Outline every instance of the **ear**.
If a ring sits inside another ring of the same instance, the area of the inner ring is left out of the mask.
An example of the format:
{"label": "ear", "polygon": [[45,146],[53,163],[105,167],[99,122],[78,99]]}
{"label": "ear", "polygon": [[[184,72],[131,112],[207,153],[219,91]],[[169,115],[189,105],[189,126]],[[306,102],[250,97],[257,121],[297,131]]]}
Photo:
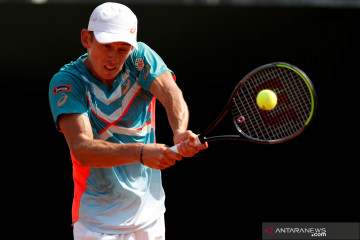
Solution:
{"label": "ear", "polygon": [[90,33],[85,29],[84,28],[81,32],[81,41],[83,46],[88,49],[89,47],[90,49],[91,43],[91,39],[92,41]]}

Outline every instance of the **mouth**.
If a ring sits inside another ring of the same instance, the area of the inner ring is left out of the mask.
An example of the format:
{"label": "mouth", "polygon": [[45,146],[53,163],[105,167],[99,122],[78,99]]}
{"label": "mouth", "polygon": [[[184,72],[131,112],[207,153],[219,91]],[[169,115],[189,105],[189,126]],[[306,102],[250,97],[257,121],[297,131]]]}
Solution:
{"label": "mouth", "polygon": [[115,71],[117,68],[117,66],[108,65],[104,65],[104,68],[109,71]]}

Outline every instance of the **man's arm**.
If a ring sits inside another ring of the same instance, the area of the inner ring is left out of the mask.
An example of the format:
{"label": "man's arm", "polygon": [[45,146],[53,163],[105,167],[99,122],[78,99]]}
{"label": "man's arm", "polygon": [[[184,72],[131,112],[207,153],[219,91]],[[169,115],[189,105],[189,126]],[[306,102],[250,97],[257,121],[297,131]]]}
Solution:
{"label": "man's arm", "polygon": [[182,92],[174,81],[170,72],[165,72],[153,80],[153,81],[150,87],[150,92],[159,100],[166,110],[169,123],[172,129],[174,137],[174,144],[182,143],[178,149],[180,154],[185,157],[189,157],[193,156],[200,150],[208,148],[207,143],[200,145],[195,144],[196,136],[191,130],[187,130],[189,119],[189,113],[187,105],[183,97]]}
{"label": "man's arm", "polygon": [[150,87],[150,91],[161,103],[165,107],[167,114],[168,120],[174,135],[174,142],[176,143],[181,142],[177,139],[179,134],[181,134],[187,130],[189,118],[189,113],[187,105],[184,99],[181,91],[177,85],[174,81],[170,72],[166,72],[155,78]]}
{"label": "man's arm", "polygon": [[[143,145],[142,143],[134,143],[122,144],[112,143],[101,140],[94,140],[90,122],[87,116],[80,114],[62,114],[59,119],[59,125],[65,137],[71,152],[80,164],[81,165],[86,167],[107,168],[131,163],[140,162],[140,152]],[[164,169],[173,165],[175,161],[181,159],[179,155],[173,154],[166,145],[160,144],[146,144],[143,149],[143,161],[148,167],[156,169]]]}

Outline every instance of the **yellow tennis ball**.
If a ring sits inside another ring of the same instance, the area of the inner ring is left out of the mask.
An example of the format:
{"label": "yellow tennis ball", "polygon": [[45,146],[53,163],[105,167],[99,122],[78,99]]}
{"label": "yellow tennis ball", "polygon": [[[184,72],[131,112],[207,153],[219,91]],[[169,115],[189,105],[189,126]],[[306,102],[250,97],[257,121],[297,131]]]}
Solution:
{"label": "yellow tennis ball", "polygon": [[256,101],[260,109],[265,110],[270,110],[274,109],[277,103],[277,98],[276,94],[272,91],[267,89],[260,91],[257,96]]}

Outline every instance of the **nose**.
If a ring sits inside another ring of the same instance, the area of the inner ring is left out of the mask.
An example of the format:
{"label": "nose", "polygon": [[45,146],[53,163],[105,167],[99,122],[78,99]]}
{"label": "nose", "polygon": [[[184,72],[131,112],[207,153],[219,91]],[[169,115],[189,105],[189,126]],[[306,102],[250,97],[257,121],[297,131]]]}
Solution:
{"label": "nose", "polygon": [[109,50],[107,54],[107,59],[109,62],[110,63],[118,63],[120,61],[120,57],[118,53],[113,48],[110,52]]}
{"label": "nose", "polygon": [[113,65],[117,65],[119,63],[120,59],[119,57],[114,54],[110,54],[112,55],[108,55],[106,62],[107,63]]}

